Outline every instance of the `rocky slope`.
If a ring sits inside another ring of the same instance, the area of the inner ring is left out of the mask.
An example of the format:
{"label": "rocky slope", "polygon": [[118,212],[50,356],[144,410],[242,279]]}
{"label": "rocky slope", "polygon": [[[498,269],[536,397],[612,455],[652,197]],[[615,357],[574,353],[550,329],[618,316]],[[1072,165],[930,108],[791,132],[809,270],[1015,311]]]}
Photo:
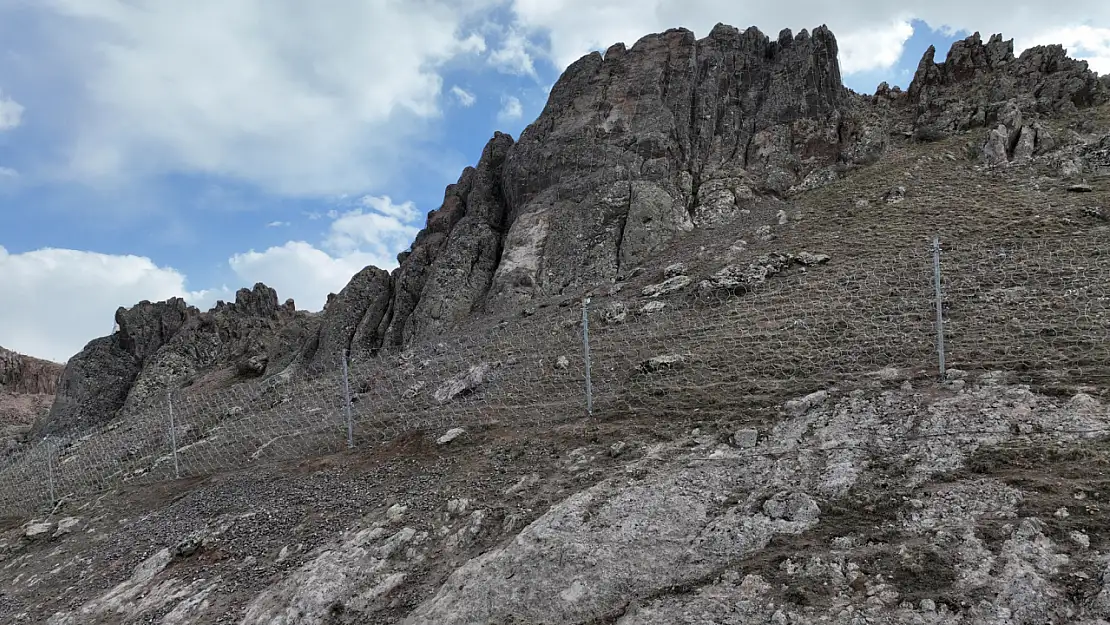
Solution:
{"label": "rocky slope", "polygon": [[418,440],[347,458],[328,458],[308,471],[270,467],[170,488],[107,494],[95,507],[80,507],[3,532],[0,613],[8,622],[58,625],[159,624],[550,623],[680,624],[773,622],[1031,624],[1049,622],[1099,623],[1110,617],[1106,523],[1102,520],[1110,455],[1105,438],[1088,433],[1108,429],[1107,405],[1087,394],[1053,399],[1007,383],[1005,373],[954,374],[943,386],[902,374],[871,390],[820,392],[786,402],[775,422],[673,423],[634,419],[544,431],[499,427],[474,432],[446,447]]}
{"label": "rocky slope", "polygon": [[971,152],[991,165],[1049,155],[1067,172],[1079,173],[1088,161],[1067,151],[1083,143],[1075,136],[1055,137],[1042,120],[1067,115],[1107,100],[1108,85],[1057,46],[1037,47],[1015,58],[1012,42],[995,35],[985,45],[977,34],[954,45],[944,63],[936,64],[929,48],[907,92],[881,85],[874,96],[855,95],[841,84],[835,37],[825,27],[769,38],[754,27],[743,31],[720,24],[701,40],[683,28],[646,36],[630,48],[620,44],[576,61],[554,85],[546,108],[517,140],[496,132],[475,166],[464,170],[392,273],[371,267],[359,272],[316,321],[276,304],[276,296],[248,291],[247,301],[202,314],[175,300],[120,310],[120,334],[91,342],[69,365],[56,406],[35,432],[67,432],[78,424],[95,424],[234,361],[248,374],[274,374],[290,363],[301,371],[335,368],[346,351],[356,360],[449,332],[457,323],[477,317],[504,318],[614,280],[646,262],[675,237],[697,228],[739,222],[759,226],[760,215],[780,211],[786,198],[827,184],[854,168],[877,162],[895,136],[934,141],[953,134],[990,130],[986,138],[974,136]]}
{"label": "rocky slope", "polygon": [[[120,332],[95,342],[67,367],[61,392],[80,406],[55,415],[57,428],[139,406],[189,377],[198,392],[248,376],[332,366],[346,348],[358,359],[478,320],[486,330],[526,311],[527,329],[573,326],[579,311],[558,306],[592,293],[602,327],[635,326],[613,345],[598,331],[598,381],[639,357],[679,354],[686,374],[609,389],[622,402],[590,419],[521,419],[521,412],[546,410],[549,377],[520,374],[548,337],[521,333],[520,367],[490,384],[511,382],[512,399],[460,434],[418,430],[350,452],[64,498],[32,519],[13,518],[0,525],[0,621],[16,623],[85,624],[608,623],[790,623],[1098,624],[1110,621],[1108,491],[1110,410],[1104,241],[1110,230],[1110,113],[1105,84],[1052,46],[1013,56],[1009,42],[968,38],[937,65],[930,50],[908,91],[885,88],[866,98],[844,90],[836,76],[835,41],[825,29],[776,39],[720,27],[703,40],[677,29],[582,59],[559,81],[543,114],[518,140],[495,135],[476,167],[463,173],[393,274],[367,267],[315,317],[295,312],[262,285],[205,314],[173,301],[119,310]],[[940,380],[931,372],[931,268],[922,244],[934,232],[959,248],[1032,241],[1035,254],[945,255],[950,356],[967,363]],[[704,336],[707,311],[682,301],[703,284],[741,294],[731,325]],[[213,437],[189,452],[215,455],[236,445]],[[762,298],[745,287],[791,273]],[[897,332],[921,334],[908,358]],[[893,261],[898,250],[918,254],[909,269]],[[841,369],[819,374],[812,367],[838,359]],[[114,385],[102,384],[102,371],[117,371]],[[718,371],[710,386],[696,373]]]}

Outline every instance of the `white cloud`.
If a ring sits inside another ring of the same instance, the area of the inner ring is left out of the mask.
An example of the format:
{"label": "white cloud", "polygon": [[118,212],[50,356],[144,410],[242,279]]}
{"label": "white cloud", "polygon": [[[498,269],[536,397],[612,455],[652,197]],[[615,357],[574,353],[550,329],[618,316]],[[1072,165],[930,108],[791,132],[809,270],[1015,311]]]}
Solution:
{"label": "white cloud", "polygon": [[0,166],[0,178],[17,178],[19,175],[18,171],[10,167]]}
{"label": "white cloud", "polygon": [[476,102],[476,96],[472,93],[456,85],[451,88],[451,92],[458,100],[463,107],[472,107]]}
{"label": "white cloud", "polygon": [[148,258],[128,255],[110,255],[84,251],[48,248],[12,255],[0,245],[0,301],[12,303],[0,307],[0,346],[30,355],[62,362],[81,350],[88,341],[95,337],[108,335],[112,329],[115,311],[121,304],[129,306],[142,300],[157,301],[181,296],[194,305],[207,309],[222,292],[216,291],[188,291],[184,275],[171,268],[158,266]]}
{"label": "white cloud", "polygon": [[392,257],[411,243],[419,229],[413,222],[418,216],[415,206],[410,202],[395,206],[386,196],[366,205],[372,207],[368,213],[359,208],[342,214],[332,222],[329,233],[324,243],[327,248],[339,254],[347,254],[357,251],[368,250],[384,259],[378,265],[396,266],[396,262]]}
{"label": "white cloud", "polygon": [[618,41],[630,46],[643,35],[678,26],[687,27],[704,37],[717,22],[724,22],[742,29],[753,24],[773,38],[784,27],[797,31],[827,23],[840,43],[842,68],[847,73],[889,68],[899,59],[909,34],[909,20],[920,19],[935,29],[981,31],[985,36],[998,32],[1015,40],[1016,53],[1035,43],[1068,43],[1057,39],[1073,36],[1072,54],[1090,61],[1093,69],[1105,63],[1106,30],[1085,25],[1110,23],[1110,4],[1102,0],[1075,0],[1064,11],[1057,5],[1028,1],[993,1],[970,3],[963,0],[937,0],[927,3],[890,2],[883,0],[853,0],[831,3],[821,0],[796,0],[792,2],[738,4],[732,0],[640,0],[509,0],[516,28],[527,33],[535,48],[540,49],[561,69],[591,50],[601,50]]}
{"label": "white cloud", "polygon": [[516,29],[509,29],[504,36],[501,46],[489,55],[489,63],[500,71],[514,75],[537,76],[532,56],[528,49],[533,47],[524,34]]}
{"label": "white cloud", "polygon": [[341,290],[355,273],[369,265],[391,270],[397,266],[396,255],[410,245],[418,230],[418,220],[423,216],[412,202],[395,203],[389,196],[365,196],[357,200],[357,208],[343,212],[329,211],[328,216],[333,220],[323,241],[317,246],[304,241],[293,241],[258,252],[253,250],[232,257],[229,263],[234,272],[246,283],[263,282],[276,289],[281,297],[293,297],[299,309],[320,310],[326,301],[327,295]]}
{"label": "white cloud", "polygon": [[887,69],[895,65],[902,55],[904,44],[915,32],[909,21],[897,20],[886,27],[877,31],[855,31],[836,39],[841,52],[839,56],[841,70],[845,74]]}
{"label": "white cloud", "polygon": [[[359,203],[368,209],[396,219],[402,222],[411,222],[419,219],[420,215],[419,211],[413,202],[409,201],[397,204],[388,196],[375,196],[367,195],[359,199]],[[330,211],[333,217],[337,215],[337,211]]]}
{"label": "white cloud", "polygon": [[1020,42],[1015,41],[1015,45],[1022,44],[1026,47],[1033,45],[1058,43],[1068,49],[1071,56],[1087,60],[1089,67],[1101,75],[1110,74],[1110,28],[1098,28],[1087,25],[1051,29],[1043,31]]}
{"label": "white cloud", "polygon": [[330,292],[337,292],[350,280],[353,275],[366,266],[381,262],[382,258],[374,254],[358,252],[338,257],[332,255],[304,241],[290,241],[281,246],[272,247],[261,252],[251,251],[233,256],[229,261],[231,268],[246,283],[262,282],[276,289],[281,299],[292,297],[299,309],[321,310]]}
{"label": "white cloud", "polygon": [[521,119],[523,115],[523,108],[519,99],[514,96],[510,96],[502,98],[502,107],[497,116],[498,120],[503,123]]}
{"label": "white cloud", "polygon": [[291,225],[290,222],[284,221],[273,221],[266,224],[267,227],[272,228],[283,227],[287,227]]}
{"label": "white cloud", "polygon": [[0,131],[6,131],[20,126],[22,122],[22,116],[25,109],[21,104],[0,92]]}
{"label": "white cloud", "polygon": [[86,181],[123,181],[134,175],[179,171],[225,175],[288,194],[325,194],[362,191],[388,178],[423,129],[421,122],[438,117],[442,89],[441,66],[454,60],[484,52],[485,41],[466,25],[499,0],[426,0],[410,3],[391,0],[335,0],[325,9],[295,0],[199,0],[183,3],[148,0],[47,0],[35,5],[65,27],[57,29],[67,40],[52,47],[73,51],[70,79],[88,87],[70,108],[77,130],[69,152],[68,173]]}

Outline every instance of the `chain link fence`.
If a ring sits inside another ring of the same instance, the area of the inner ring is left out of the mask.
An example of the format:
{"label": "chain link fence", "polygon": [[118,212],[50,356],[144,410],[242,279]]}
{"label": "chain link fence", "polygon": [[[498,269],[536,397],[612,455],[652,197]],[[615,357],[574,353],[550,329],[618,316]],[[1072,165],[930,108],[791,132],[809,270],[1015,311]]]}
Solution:
{"label": "chain link fence", "polygon": [[1097,239],[1078,236],[1071,240],[1017,241],[977,245],[923,244],[903,249],[855,249],[838,258],[784,255],[750,258],[710,276],[689,276],[677,265],[662,276],[617,282],[602,292],[502,324],[460,328],[451,336],[357,363],[337,362],[257,381],[204,383],[180,389],[143,409],[132,410],[106,425],[66,437],[42,440],[7,458],[0,467],[0,515],[21,515],[117,487],[205,475],[255,464],[306,458],[365,447],[418,430],[441,434],[453,428],[499,423],[523,427],[613,416],[728,418],[752,411],[776,412],[783,401],[828,386],[872,385],[882,379],[943,377],[944,367],[983,372],[1002,371],[1013,381],[1047,388],[1104,385],[1110,375],[1110,254]]}

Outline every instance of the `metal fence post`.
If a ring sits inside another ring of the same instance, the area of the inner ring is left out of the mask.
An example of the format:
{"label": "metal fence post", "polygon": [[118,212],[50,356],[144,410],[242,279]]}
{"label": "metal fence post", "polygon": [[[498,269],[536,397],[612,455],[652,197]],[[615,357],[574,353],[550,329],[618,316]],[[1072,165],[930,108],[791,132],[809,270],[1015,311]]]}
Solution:
{"label": "metal fence post", "polygon": [[589,303],[592,300],[588,297],[583,300],[582,310],[583,328],[582,337],[583,335],[584,362],[585,364],[585,384],[587,413],[592,416],[592,390],[591,367],[591,358],[589,340]]}
{"label": "metal fence post", "polygon": [[54,446],[51,442],[47,442],[45,446],[46,450],[47,460],[48,486],[51,506],[56,505],[57,500],[56,496],[53,461]]}
{"label": "metal fence post", "polygon": [[172,398],[172,393],[167,393],[167,402],[169,419],[170,439],[175,471],[175,479],[180,479],[180,470],[178,454],[178,449],[176,439],[176,426]]}
{"label": "metal fence post", "polygon": [[940,252],[939,236],[935,236],[933,243],[933,254],[934,276],[936,319],[937,345],[940,378],[944,379],[946,375],[945,352],[944,322],[943,315],[943,297],[941,283]]}
{"label": "metal fence post", "polygon": [[349,383],[348,360],[348,351],[344,350],[342,362],[342,367],[345,401],[345,412],[347,431],[347,445],[348,449],[354,448],[353,435],[353,426],[351,406],[351,399]]}

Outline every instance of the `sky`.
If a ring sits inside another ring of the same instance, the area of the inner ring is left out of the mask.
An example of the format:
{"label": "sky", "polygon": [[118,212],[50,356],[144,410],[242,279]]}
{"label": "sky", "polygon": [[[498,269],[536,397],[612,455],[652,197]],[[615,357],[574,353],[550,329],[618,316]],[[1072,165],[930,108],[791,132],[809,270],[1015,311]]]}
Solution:
{"label": "sky", "polygon": [[786,0],[772,3],[738,0],[333,0],[309,4],[300,0],[0,0],[0,345],[33,356],[63,362],[94,338],[112,333],[115,308],[177,296],[205,310],[220,299],[233,300],[236,289],[264,281],[302,309],[317,310],[361,268],[371,264],[390,270],[444,194],[497,129],[516,137],[541,111],[550,88],[565,67],[584,54],[681,25],[704,37],[718,21],[744,29],[753,25],[769,35],[827,24],[838,38],[845,84],[867,94],[883,81],[907,87],[923,51],[935,44],[941,61],[952,42],[976,31],[1015,39],[1015,52],[1042,43],[1059,43],[1100,73],[1110,73],[1110,4],[1102,0],[1067,0],[1061,5],[1010,0],[903,2],[887,0]]}

